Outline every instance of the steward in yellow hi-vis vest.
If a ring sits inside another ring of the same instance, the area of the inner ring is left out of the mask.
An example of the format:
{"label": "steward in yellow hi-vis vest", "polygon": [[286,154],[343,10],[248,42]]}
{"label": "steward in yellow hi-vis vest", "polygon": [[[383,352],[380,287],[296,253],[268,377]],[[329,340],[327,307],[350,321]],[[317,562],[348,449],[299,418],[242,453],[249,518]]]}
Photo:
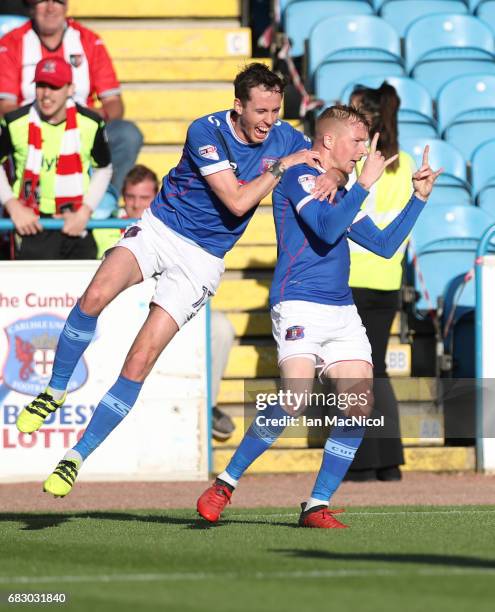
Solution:
{"label": "steward in yellow hi-vis vest", "polygon": [[[376,184],[371,187],[370,192],[362,207],[378,227],[382,228],[386,226],[394,219],[411,197],[412,191],[412,175],[415,170],[415,165],[411,156],[400,150],[399,157],[399,165],[396,171],[385,172]],[[402,262],[407,245],[407,239],[391,259],[386,259],[374,254],[354,242],[349,241],[351,259],[350,286],[384,290],[397,290],[401,287],[402,271]],[[356,169],[358,178],[364,162],[359,162]]]}
{"label": "steward in yellow hi-vis vest", "polygon": [[[372,348],[375,405],[376,415],[383,415],[386,425],[378,436],[365,435],[347,475],[348,480],[397,480],[401,478],[400,466],[404,463],[397,402],[387,373],[386,356],[393,321],[399,306],[402,271],[402,262],[407,243],[406,239],[402,246],[390,260],[382,258],[349,241],[351,260],[349,284],[352,288],[353,298],[366,331]],[[415,170],[413,159],[407,154],[399,150],[398,125],[398,113],[401,101],[394,87],[385,82],[377,89],[360,86],[355,87],[351,95],[350,103],[364,113],[370,124],[370,138],[379,133],[378,148],[387,159],[398,152],[400,156],[384,173],[371,189],[369,194],[361,207],[379,228],[383,228],[392,221],[408,201],[413,190],[412,175]],[[358,163],[354,174],[359,176],[363,163]]]}

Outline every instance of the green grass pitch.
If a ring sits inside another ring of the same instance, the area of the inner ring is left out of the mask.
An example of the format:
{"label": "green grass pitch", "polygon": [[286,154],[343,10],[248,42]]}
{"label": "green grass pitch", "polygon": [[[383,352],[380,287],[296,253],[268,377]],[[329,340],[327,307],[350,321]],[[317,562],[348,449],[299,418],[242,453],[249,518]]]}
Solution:
{"label": "green grass pitch", "polygon": [[388,507],[352,508],[342,517],[352,528],[345,530],[315,530],[294,528],[298,517],[293,509],[230,509],[224,521],[211,527],[198,519],[192,510],[92,512],[49,514],[0,514],[0,610],[21,609],[25,606],[5,604],[7,595],[13,592],[66,592],[69,603],[42,608],[89,611],[159,610],[188,612],[199,610],[220,612],[330,610],[450,612],[481,612],[495,610],[495,507],[466,506],[462,507]]}

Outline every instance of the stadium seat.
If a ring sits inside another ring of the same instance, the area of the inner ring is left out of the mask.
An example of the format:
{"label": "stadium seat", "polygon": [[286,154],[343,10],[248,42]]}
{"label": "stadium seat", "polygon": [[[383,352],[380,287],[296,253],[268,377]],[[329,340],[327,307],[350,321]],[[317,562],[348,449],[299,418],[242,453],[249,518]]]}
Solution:
{"label": "stadium seat", "polygon": [[441,87],[452,78],[462,75],[483,72],[495,75],[495,45],[490,27],[471,15],[437,14],[417,19],[408,29],[405,40],[406,65],[410,75],[425,85],[434,99],[436,98]]}
{"label": "stadium seat", "polygon": [[460,151],[448,143],[437,139],[414,138],[412,139],[401,139],[400,144],[401,148],[411,155],[415,161],[418,169],[421,165],[423,152],[427,143],[430,147],[429,156],[429,162],[434,171],[443,166],[444,171],[438,178],[429,200],[429,205],[471,205],[470,189],[466,172],[466,163]]}
{"label": "stadium seat", "polygon": [[437,13],[466,14],[468,11],[466,4],[461,0],[388,0],[382,7],[380,14],[382,18],[392,25],[400,36],[404,37],[408,28],[416,19],[431,14]]}
{"label": "stadium seat", "polygon": [[[417,271],[415,269],[415,285],[421,296],[416,306],[416,311],[425,311],[432,307],[436,308],[439,297],[444,296],[450,282],[455,278],[466,273],[474,266],[476,251],[481,235],[494,222],[485,211],[473,206],[460,206],[438,205],[425,208],[412,231],[412,250],[416,253],[418,266],[424,278],[424,284],[430,296],[430,303],[426,300],[423,288],[419,282]],[[474,282],[467,285],[465,298],[468,303],[473,303]]]}
{"label": "stadium seat", "polygon": [[471,169],[473,195],[475,196],[477,205],[482,209],[489,213],[492,217],[495,217],[495,168],[494,164],[495,156],[495,138],[482,144],[475,150],[471,159],[472,171]]}
{"label": "stadium seat", "polygon": [[470,159],[475,149],[482,143],[495,137],[495,75],[476,74],[453,79],[444,86],[439,94],[437,103],[439,130],[445,139],[461,150],[466,159]]}
{"label": "stadium seat", "polygon": [[398,117],[400,137],[402,138],[415,136],[436,138],[436,123],[432,116],[433,112],[433,102],[427,90],[419,83],[408,77],[383,75],[375,75],[371,76],[365,76],[348,84],[344,89],[340,97],[342,102],[347,103],[354,88],[358,84],[377,89],[385,80],[396,89],[401,101]]}
{"label": "stadium seat", "polygon": [[316,25],[310,33],[309,43],[308,76],[313,77],[316,95],[329,103],[337,99],[348,82],[359,78],[364,74],[380,74],[403,75],[403,64],[400,52],[400,39],[391,26],[377,17],[364,15],[352,15],[327,18]]}
{"label": "stadium seat", "polygon": [[287,7],[284,14],[283,23],[284,29],[290,40],[292,47],[291,51],[293,56],[299,56],[304,54],[304,44],[314,26],[322,19],[332,16],[351,14],[361,14],[372,15],[373,11],[371,7],[366,1],[358,0],[293,0]]}
{"label": "stadium seat", "polygon": [[476,10],[480,5],[486,1],[487,0],[465,0],[466,3],[470,12],[474,14]]}
{"label": "stadium seat", "polygon": [[17,15],[0,15],[0,37],[2,37],[9,32],[14,29],[23,25],[29,18],[23,16]]}
{"label": "stadium seat", "polygon": [[488,25],[495,35],[495,0],[489,0],[481,3],[478,7],[476,14],[478,18]]}

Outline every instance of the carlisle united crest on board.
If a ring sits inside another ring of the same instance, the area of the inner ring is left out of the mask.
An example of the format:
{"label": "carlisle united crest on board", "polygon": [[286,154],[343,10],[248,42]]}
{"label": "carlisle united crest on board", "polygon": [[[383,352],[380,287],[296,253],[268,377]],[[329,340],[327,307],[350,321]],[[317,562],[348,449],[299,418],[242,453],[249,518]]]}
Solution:
{"label": "carlisle united crest on board", "polygon": [[[28,395],[36,395],[44,390],[50,380],[55,352],[59,336],[64,326],[64,319],[51,314],[40,314],[26,319],[19,319],[5,328],[9,343],[8,355],[3,370],[3,380],[5,385],[15,391]],[[72,392],[84,385],[88,377],[88,371],[85,361],[81,357],[69,382],[68,391]]]}

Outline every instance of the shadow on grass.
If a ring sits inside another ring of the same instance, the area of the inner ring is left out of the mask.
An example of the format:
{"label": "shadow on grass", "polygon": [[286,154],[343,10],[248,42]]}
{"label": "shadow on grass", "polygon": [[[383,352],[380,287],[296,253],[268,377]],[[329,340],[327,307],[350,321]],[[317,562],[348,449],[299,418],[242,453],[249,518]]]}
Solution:
{"label": "shadow on grass", "polygon": [[419,553],[345,553],[324,551],[320,550],[277,549],[273,549],[268,551],[300,559],[317,559],[323,561],[336,561],[340,562],[349,561],[368,561],[380,563],[394,563],[415,564],[435,566],[445,566],[463,568],[495,569],[495,560],[456,555],[425,554]]}
{"label": "shadow on grass", "polygon": [[22,530],[40,530],[57,527],[77,519],[86,519],[136,522],[183,526],[187,529],[198,530],[217,529],[228,525],[243,524],[295,527],[295,523],[258,521],[234,519],[227,519],[215,524],[209,523],[204,519],[189,517],[179,517],[166,514],[162,515],[137,514],[121,512],[96,512],[66,513],[0,513],[0,522],[23,522]]}

